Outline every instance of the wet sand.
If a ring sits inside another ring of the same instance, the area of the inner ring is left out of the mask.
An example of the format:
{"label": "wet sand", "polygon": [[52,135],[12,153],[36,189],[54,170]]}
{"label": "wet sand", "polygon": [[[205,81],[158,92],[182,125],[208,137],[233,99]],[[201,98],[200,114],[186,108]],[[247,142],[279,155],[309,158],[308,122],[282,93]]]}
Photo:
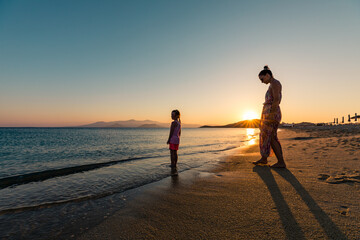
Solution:
{"label": "wet sand", "polygon": [[[256,144],[233,152],[223,160],[214,172],[181,173],[144,190],[138,197],[128,202],[126,208],[117,212],[84,234],[78,239],[360,239],[360,126],[341,127],[324,127],[282,130],[279,135],[288,169],[272,169],[267,166],[254,166],[251,162],[260,158]],[[270,157],[268,162],[275,163],[275,157]],[[194,181],[189,181],[189,175],[196,176]]]}

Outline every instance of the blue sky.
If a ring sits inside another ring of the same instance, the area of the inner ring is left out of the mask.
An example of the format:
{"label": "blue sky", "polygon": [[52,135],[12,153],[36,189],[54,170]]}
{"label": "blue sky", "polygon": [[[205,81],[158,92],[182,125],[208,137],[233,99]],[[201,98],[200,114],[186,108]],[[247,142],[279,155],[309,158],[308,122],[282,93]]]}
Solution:
{"label": "blue sky", "polygon": [[265,64],[270,65],[275,77],[283,83],[283,121],[290,122],[310,121],[317,122],[328,121],[359,110],[358,91],[360,83],[357,72],[360,55],[360,1],[322,1],[270,1],[234,1],[0,1],[0,126],[66,126],[99,121],[109,121],[135,119],[150,119],[164,122],[168,121],[171,110],[177,107],[182,113],[183,121],[190,123],[209,124],[225,124],[241,120],[244,112],[253,111],[260,115],[262,104],[267,87],[258,81],[257,74]]}

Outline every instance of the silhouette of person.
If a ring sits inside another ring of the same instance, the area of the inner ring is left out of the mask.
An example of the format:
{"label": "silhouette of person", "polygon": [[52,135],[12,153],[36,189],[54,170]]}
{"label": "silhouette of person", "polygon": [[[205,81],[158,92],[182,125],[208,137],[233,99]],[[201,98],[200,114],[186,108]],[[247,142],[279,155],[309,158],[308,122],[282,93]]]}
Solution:
{"label": "silhouette of person", "polygon": [[261,118],[260,127],[260,137],[259,144],[261,156],[260,160],[253,162],[253,164],[267,164],[268,162],[267,158],[268,158],[272,149],[277,158],[278,162],[269,167],[281,168],[285,168],[286,166],[283,156],[281,145],[277,136],[277,132],[281,119],[281,112],[279,104],[280,104],[282,96],[282,86],[280,82],[273,77],[272,73],[267,65],[266,65],[262,71],[261,70],[258,76],[262,83],[266,84],[270,84],[265,96],[265,101],[263,107]]}

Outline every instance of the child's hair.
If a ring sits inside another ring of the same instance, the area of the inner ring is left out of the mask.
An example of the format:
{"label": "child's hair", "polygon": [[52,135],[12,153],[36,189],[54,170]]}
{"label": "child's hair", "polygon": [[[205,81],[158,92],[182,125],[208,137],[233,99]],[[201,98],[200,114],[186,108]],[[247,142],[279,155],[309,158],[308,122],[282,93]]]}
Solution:
{"label": "child's hair", "polygon": [[181,122],[180,118],[180,114],[179,110],[176,109],[171,112],[174,112],[177,117],[178,117],[180,122]]}
{"label": "child's hair", "polygon": [[262,76],[268,74],[272,77],[273,77],[272,73],[269,67],[267,66],[269,65],[265,65],[263,70],[261,71],[260,72],[258,76]]}

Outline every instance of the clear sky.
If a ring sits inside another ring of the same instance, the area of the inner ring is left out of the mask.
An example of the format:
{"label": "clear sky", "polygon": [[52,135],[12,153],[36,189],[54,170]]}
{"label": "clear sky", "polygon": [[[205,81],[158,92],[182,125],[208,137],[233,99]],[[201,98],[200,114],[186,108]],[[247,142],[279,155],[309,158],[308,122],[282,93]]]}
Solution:
{"label": "clear sky", "polygon": [[149,119],[169,123],[171,110],[177,108],[182,112],[182,122],[204,124],[225,124],[241,121],[246,111],[253,111],[260,115],[267,86],[261,83],[257,75],[266,63],[283,86],[282,114],[284,122],[329,122],[335,117],[360,114],[360,26],[360,0],[277,1],[203,0],[162,1],[136,0],[122,1],[22,0],[12,1],[0,0],[0,126],[69,126],[101,121],[110,121],[134,119],[140,120]]}

